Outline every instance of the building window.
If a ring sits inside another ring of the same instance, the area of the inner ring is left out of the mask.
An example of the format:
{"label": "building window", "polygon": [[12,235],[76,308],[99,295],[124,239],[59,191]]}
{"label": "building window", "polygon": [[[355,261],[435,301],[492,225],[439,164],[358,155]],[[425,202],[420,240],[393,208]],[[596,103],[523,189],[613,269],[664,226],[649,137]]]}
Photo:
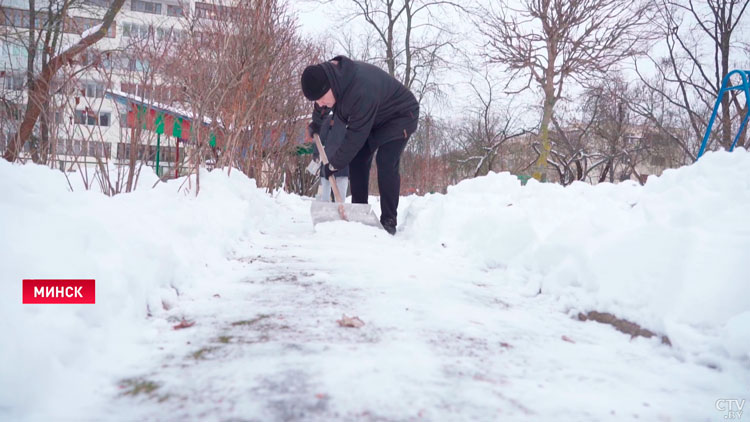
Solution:
{"label": "building window", "polygon": [[10,41],[4,40],[0,40],[0,51],[2,55],[2,58],[23,59],[28,58],[28,52],[26,48],[21,45],[16,44]]}
{"label": "building window", "polygon": [[96,62],[96,56],[93,52],[89,51],[85,51],[79,56],[80,58],[81,64],[85,66],[90,66],[95,64]]}
{"label": "building window", "polygon": [[25,47],[14,44],[13,44],[10,50],[12,56],[17,56],[24,58],[28,58],[28,52],[26,48]]}
{"label": "building window", "polygon": [[136,89],[137,85],[136,84],[121,82],[121,88],[120,90],[124,93],[135,95],[136,95]]}
{"label": "building window", "polygon": [[138,0],[131,0],[131,10],[134,11],[153,14],[161,14],[161,4],[159,3],[150,2]]}
{"label": "building window", "polygon": [[76,110],[75,113],[75,123],[78,124],[89,124],[89,119],[92,119],[92,123],[90,124],[94,124],[95,120],[95,117],[83,110]]}
{"label": "building window", "polygon": [[111,5],[113,0],[84,0],[84,3],[87,4],[105,8],[109,8]]}
{"label": "building window", "polygon": [[167,15],[170,16],[174,16],[179,17],[183,16],[183,10],[181,6],[175,5],[167,5]]}
{"label": "building window", "polygon": [[128,125],[128,118],[127,120],[128,114],[126,113],[120,113],[119,116],[119,126],[122,128],[127,128],[131,127]]}
{"label": "building window", "polygon": [[110,126],[110,121],[111,113],[107,112],[100,113],[98,115],[92,111],[88,110],[75,110],[75,123],[93,126]]}
{"label": "building window", "polygon": [[48,117],[48,123],[51,124],[61,124],[63,120],[63,113],[59,111],[50,112],[50,113]]}
{"label": "building window", "polygon": [[72,141],[72,149],[70,150],[73,155],[80,155],[83,150],[83,141]]}
{"label": "building window", "polygon": [[100,66],[103,68],[111,68],[112,64],[109,52],[103,54],[103,53],[94,49],[90,49],[85,51],[79,56],[82,65],[87,66]]}
{"label": "building window", "polygon": [[651,165],[655,166],[659,166],[662,167],[666,165],[666,158],[661,156],[651,156],[650,161]]}
{"label": "building window", "polygon": [[86,82],[84,84],[85,96],[92,98],[104,98],[105,85],[103,83],[95,82]]}
{"label": "building window", "polygon": [[161,157],[163,157],[162,160],[168,162],[175,162],[176,160],[176,147],[168,146],[164,147],[162,147]]}
{"label": "building window", "polygon": [[[0,26],[13,26],[19,28],[29,28],[30,18],[28,9],[20,9],[9,7],[0,6]],[[35,25],[36,29],[41,29],[42,25],[47,21],[47,14],[41,11],[37,11],[35,16],[36,20]]]}
{"label": "building window", "polygon": [[87,155],[89,156],[101,158],[107,158],[110,156],[111,148],[111,144],[107,142],[93,141],[89,141],[88,144]]}
{"label": "building window", "polygon": [[[69,33],[75,33],[81,35],[85,31],[92,28],[97,25],[101,24],[102,20],[77,16],[75,17],[66,17],[64,21],[64,32]],[[109,28],[105,37],[112,38],[116,38],[116,23],[113,23]]]}
{"label": "building window", "polygon": [[130,146],[128,143],[118,143],[117,146],[116,154],[116,158],[121,159],[125,159],[129,158]]}
{"label": "building window", "polygon": [[175,42],[180,41],[183,37],[183,31],[170,26],[169,28],[156,28],[156,37],[159,41],[163,40]]}
{"label": "building window", "polygon": [[631,145],[636,145],[639,141],[643,140],[641,136],[629,134],[625,136],[625,138],[626,144]]}
{"label": "building window", "polygon": [[149,34],[154,29],[149,25],[143,25],[135,23],[127,22],[122,24],[123,37],[132,38],[148,38]]}
{"label": "building window", "polygon": [[204,18],[218,20],[227,20],[231,14],[234,9],[233,7],[218,5],[211,4],[203,2],[195,2],[195,13],[196,17],[200,18]]}
{"label": "building window", "polygon": [[23,74],[17,73],[5,73],[2,79],[2,85],[3,89],[8,90],[14,90],[19,91],[23,90],[25,83],[25,78]]}
{"label": "building window", "polygon": [[[155,161],[156,159],[156,145],[146,145],[140,144],[136,146],[136,156],[138,160]],[[168,146],[161,146],[159,158],[161,162],[176,162],[177,152],[176,147]],[[131,146],[130,142],[121,143],[117,143],[116,156],[117,159],[125,160],[130,158]]]}
{"label": "building window", "polygon": [[182,31],[172,28],[173,27],[168,28],[156,27],[155,32],[153,27],[148,25],[141,25],[133,23],[123,23],[122,27],[123,37],[130,38],[144,39],[149,37],[154,32],[157,40],[172,40],[176,41],[182,38]]}
{"label": "building window", "polygon": [[0,112],[0,117],[17,121],[21,121],[24,114],[26,105],[24,104],[15,104],[11,103],[2,105],[2,112]]}
{"label": "building window", "polygon": [[111,151],[111,145],[109,142],[63,139],[58,139],[56,146],[56,155],[66,155],[79,156],[83,155],[102,158],[109,158]]}
{"label": "building window", "polygon": [[176,42],[182,39],[182,31],[178,29],[172,27],[167,28],[157,28],[157,40],[163,40]]}
{"label": "building window", "polygon": [[[117,159],[129,159],[131,152],[131,143],[117,143]],[[145,145],[137,145],[135,150],[136,152],[136,158],[142,160],[147,158],[145,147]]]}
{"label": "building window", "polygon": [[66,155],[67,153],[66,140],[64,139],[58,139],[56,143],[56,148],[55,150],[56,154],[61,155]]}
{"label": "building window", "polygon": [[163,103],[169,103],[178,98],[181,92],[179,87],[166,85],[156,85],[124,83],[121,83],[121,91],[143,99],[152,100]]}
{"label": "building window", "polygon": [[128,63],[127,70],[131,71],[135,71],[142,72],[149,70],[149,64],[148,60],[142,60],[135,58],[129,58]]}

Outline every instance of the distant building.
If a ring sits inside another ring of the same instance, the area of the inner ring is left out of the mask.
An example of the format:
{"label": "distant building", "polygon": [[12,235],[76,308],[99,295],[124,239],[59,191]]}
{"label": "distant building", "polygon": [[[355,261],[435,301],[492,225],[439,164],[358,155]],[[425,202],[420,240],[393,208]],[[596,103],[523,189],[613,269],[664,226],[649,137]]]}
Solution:
{"label": "distant building", "polygon": [[[55,161],[61,169],[71,170],[74,164],[92,165],[102,158],[120,165],[129,159],[130,145],[128,136],[133,124],[127,117],[130,106],[105,95],[108,90],[135,96],[146,102],[169,104],[176,94],[176,88],[142,81],[156,78],[148,78],[149,63],[129,47],[138,39],[147,38],[159,44],[178,40],[184,36],[182,17],[186,7],[200,19],[216,19],[231,13],[231,7],[199,1],[163,0],[154,1],[128,0],[123,6],[107,36],[79,56],[74,64],[64,68],[69,73],[80,71],[83,67],[96,63],[98,71],[89,70],[76,75],[74,83],[65,84],[65,75],[57,75],[50,90],[60,90],[66,95],[58,95],[51,101],[55,106],[48,120],[57,129],[50,131],[51,160]],[[3,0],[0,17],[0,94],[4,103],[0,112],[0,154],[16,132],[25,108],[27,49],[18,33],[31,25],[27,1]],[[77,7],[70,10],[63,23],[63,47],[79,40],[84,32],[96,26],[100,21],[97,17],[103,16],[103,9],[110,6],[112,0],[85,0]],[[177,141],[175,137],[168,134],[161,138],[160,158],[168,171],[175,165]],[[144,144],[139,146],[138,158],[154,165],[156,136],[152,134],[145,137]],[[38,27],[44,20],[41,6],[37,18]],[[117,55],[108,52],[125,47],[125,54]],[[28,142],[22,154],[29,155],[31,148]]]}
{"label": "distant building", "polygon": [[[644,181],[650,175],[660,175],[665,169],[677,167],[684,164],[684,154],[677,144],[671,141],[668,135],[648,126],[630,126],[624,127],[614,143],[590,131],[584,134],[582,126],[570,125],[564,129],[566,138],[576,144],[589,157],[595,153],[609,153],[613,156],[624,150],[629,152],[626,158],[616,160],[615,167],[607,181],[637,180]],[[537,134],[532,133],[507,140],[499,149],[498,159],[491,170],[496,171],[505,171],[520,175],[530,175],[537,156],[532,146],[538,139]],[[550,135],[555,150],[569,156],[570,152],[565,148],[561,136],[552,129]],[[606,164],[600,164],[583,180],[589,183],[597,183],[602,170]],[[559,181],[559,176],[553,166],[549,165],[547,173],[550,181]],[[688,136],[685,132],[675,129],[673,133]],[[597,163],[596,159],[588,158],[590,165]],[[630,165],[632,159],[634,170]],[[609,151],[611,147],[617,150]]]}

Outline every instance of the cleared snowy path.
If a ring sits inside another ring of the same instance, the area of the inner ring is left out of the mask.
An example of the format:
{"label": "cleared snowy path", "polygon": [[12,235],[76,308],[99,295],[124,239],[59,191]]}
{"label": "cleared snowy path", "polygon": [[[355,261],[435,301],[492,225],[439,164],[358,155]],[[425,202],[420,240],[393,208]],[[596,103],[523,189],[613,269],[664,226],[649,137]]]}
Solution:
{"label": "cleared snowy path", "polygon": [[[423,253],[406,239],[354,224],[330,223],[312,233],[307,215],[290,209],[284,223],[252,238],[242,240],[232,256],[233,276],[181,293],[180,299],[152,323],[162,331],[150,360],[143,361],[99,409],[108,420],[199,421],[449,421],[544,420],[567,421],[610,420],[681,421],[721,420],[724,415],[713,407],[718,398],[737,398],[748,389],[734,368],[713,369],[695,362],[655,339],[631,338],[604,324],[577,321],[550,296],[523,293],[503,270],[481,271],[471,261],[451,251],[451,246]],[[343,328],[335,322],[344,314],[361,318],[366,324],[360,328]],[[196,324],[190,328],[173,330],[182,317]]]}

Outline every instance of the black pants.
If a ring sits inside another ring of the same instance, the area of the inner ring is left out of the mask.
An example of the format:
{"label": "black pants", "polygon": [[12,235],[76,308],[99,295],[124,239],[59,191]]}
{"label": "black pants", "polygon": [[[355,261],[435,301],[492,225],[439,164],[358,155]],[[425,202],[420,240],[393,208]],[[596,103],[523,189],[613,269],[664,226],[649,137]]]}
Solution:
{"label": "black pants", "polygon": [[400,185],[400,159],[410,135],[416,130],[417,122],[417,116],[407,119],[400,119],[395,121],[387,127],[374,131],[365,144],[349,164],[350,178],[350,186],[352,197],[352,203],[368,203],[369,189],[369,176],[373,157],[377,151],[376,159],[378,183],[380,193],[381,211],[381,224],[395,226],[397,221],[397,210],[399,201]]}

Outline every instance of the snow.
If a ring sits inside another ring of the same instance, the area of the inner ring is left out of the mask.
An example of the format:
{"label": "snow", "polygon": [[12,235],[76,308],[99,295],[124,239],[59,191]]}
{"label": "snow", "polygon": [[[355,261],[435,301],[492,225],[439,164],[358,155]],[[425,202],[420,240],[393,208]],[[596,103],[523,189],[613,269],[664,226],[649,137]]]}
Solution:
{"label": "snow", "polygon": [[[408,223],[406,233],[414,241],[422,243],[446,243],[485,268],[526,275],[520,281],[530,295],[540,290],[558,296],[562,305],[576,310],[591,309],[610,312],[664,333],[680,344],[682,336],[712,336],[732,318],[750,309],[750,280],[746,266],[750,253],[750,226],[746,212],[750,203],[750,157],[744,149],[736,154],[717,154],[693,166],[667,171],[660,177],[651,177],[645,187],[632,183],[589,185],[579,182],[568,188],[532,181],[524,188],[517,179],[505,173],[464,181],[449,189],[448,194],[423,197],[412,201],[404,219]],[[739,350],[717,344],[725,353],[750,355],[750,348]],[[687,343],[684,348],[703,347]]]}
{"label": "snow", "polygon": [[92,34],[96,32],[101,28],[102,24],[98,24],[84,31],[81,36],[82,39],[87,37]]}
{"label": "snow", "polygon": [[[190,111],[179,106],[168,105],[153,101],[148,101],[147,105],[173,114],[179,117],[190,119],[194,119],[189,116],[193,115]],[[135,102],[137,104],[142,104],[144,100],[142,96],[124,92],[116,89],[108,89],[105,94],[121,98],[123,103],[128,100]],[[205,116],[203,118],[204,124],[209,125],[213,123],[211,119]],[[217,123],[221,124],[221,121],[217,120]]]}
{"label": "snow", "polygon": [[[739,150],[706,154],[698,163],[651,178],[644,187],[629,183],[561,186],[532,182],[523,187],[513,176],[501,173],[464,181],[442,194],[402,197],[397,237],[354,223],[338,222],[311,227],[308,199],[280,192],[268,195],[237,170],[201,173],[201,195],[193,196],[194,185],[178,178],[149,189],[156,177],[147,173],[136,192],[110,197],[76,188],[72,193],[63,173],[34,165],[12,165],[0,159],[0,269],[0,318],[7,322],[0,349],[0,420],[75,420],[85,415],[92,420],[501,420],[719,420],[726,416],[714,406],[717,399],[746,399],[750,382],[750,290],[746,266],[750,244],[750,153]],[[95,278],[97,285],[96,305],[21,305],[21,280],[25,278]],[[670,338],[672,348],[653,338],[631,338],[608,325],[574,318],[590,310],[612,313]],[[335,323],[344,314],[362,318],[363,328],[344,328]],[[196,324],[188,329],[173,329],[183,318]],[[154,388],[137,391],[135,384]]]}

